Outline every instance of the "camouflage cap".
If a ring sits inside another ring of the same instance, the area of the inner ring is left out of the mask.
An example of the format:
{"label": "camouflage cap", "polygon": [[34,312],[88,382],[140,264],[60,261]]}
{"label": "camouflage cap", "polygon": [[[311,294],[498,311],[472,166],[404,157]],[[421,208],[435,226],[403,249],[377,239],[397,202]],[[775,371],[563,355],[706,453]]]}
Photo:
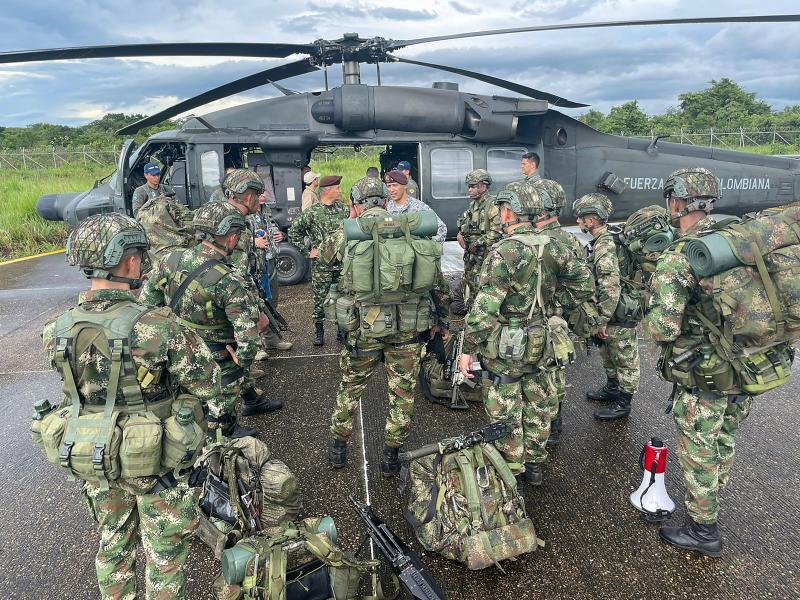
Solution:
{"label": "camouflage cap", "polygon": [[532,217],[543,213],[545,209],[542,199],[534,188],[529,184],[523,181],[519,181],[510,183],[501,191],[495,196],[495,203],[499,206],[503,204],[508,204],[513,213],[519,216],[527,216]]}
{"label": "camouflage cap", "polygon": [[224,236],[234,229],[242,230],[246,228],[246,222],[244,217],[234,206],[227,202],[210,202],[200,207],[194,212],[193,221],[193,226],[197,232],[207,234],[213,236]]}
{"label": "camouflage cap", "polygon": [[253,189],[259,194],[265,190],[265,186],[261,177],[253,171],[248,169],[236,169],[228,174],[225,178],[223,184],[226,191],[238,194],[243,194],[248,189]]}
{"label": "camouflage cap", "polygon": [[485,182],[488,187],[492,184],[492,178],[488,171],[484,169],[476,169],[467,174],[465,178],[466,185],[475,185],[481,182]]}
{"label": "camouflage cap", "polygon": [[597,193],[589,193],[575,200],[572,207],[575,218],[590,215],[595,215],[603,221],[607,221],[613,212],[613,206],[609,198],[603,194]]}
{"label": "camouflage cap", "polygon": [[352,186],[350,195],[352,200],[355,204],[361,204],[366,203],[372,199],[384,202],[388,199],[388,190],[385,184],[379,178],[364,177]]}
{"label": "camouflage cap", "polygon": [[673,218],[684,216],[690,212],[697,211],[711,212],[714,202],[722,197],[722,193],[719,182],[712,172],[702,167],[680,169],[672,173],[665,183],[663,190],[664,198],[668,200],[672,196],[688,202],[685,210],[673,216]]}
{"label": "camouflage cap", "polygon": [[80,267],[88,277],[106,277],[105,271],[119,265],[127,250],[134,248],[149,249],[149,243],[144,229],[140,223],[134,219],[118,213],[107,213],[88,217],[82,221],[70,234],[66,244],[66,260],[70,265]]}
{"label": "camouflage cap", "polygon": [[529,183],[537,190],[542,199],[545,209],[553,212],[557,215],[561,212],[566,202],[566,197],[562,186],[556,181],[542,178]]}

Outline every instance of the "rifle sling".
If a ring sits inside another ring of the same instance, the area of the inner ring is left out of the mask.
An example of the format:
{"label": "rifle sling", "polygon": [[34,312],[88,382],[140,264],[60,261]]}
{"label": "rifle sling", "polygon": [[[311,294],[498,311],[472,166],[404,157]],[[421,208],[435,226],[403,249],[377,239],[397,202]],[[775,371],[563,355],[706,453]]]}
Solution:
{"label": "rifle sling", "polygon": [[217,266],[223,264],[219,260],[214,258],[206,261],[199,266],[193,271],[187,275],[186,279],[182,282],[171,299],[170,301],[169,308],[174,311],[180,301],[185,294],[190,284],[197,278],[207,271]]}

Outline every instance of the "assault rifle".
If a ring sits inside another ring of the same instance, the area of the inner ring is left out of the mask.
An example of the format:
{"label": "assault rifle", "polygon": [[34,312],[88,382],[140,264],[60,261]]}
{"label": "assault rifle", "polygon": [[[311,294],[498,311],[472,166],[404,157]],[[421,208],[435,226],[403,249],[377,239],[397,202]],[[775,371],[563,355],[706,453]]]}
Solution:
{"label": "assault rifle", "polygon": [[502,421],[496,421],[477,430],[458,437],[448,438],[438,443],[429,444],[416,450],[399,453],[399,460],[402,462],[409,462],[412,460],[436,453],[444,454],[454,452],[468,448],[478,444],[492,442],[502,438],[510,434],[511,430],[508,424]]}
{"label": "assault rifle", "polygon": [[464,384],[471,388],[476,387],[476,382],[472,379],[464,377],[459,368],[460,359],[463,352],[464,334],[466,334],[463,329],[456,334],[455,343],[450,354],[446,359],[443,368],[443,379],[451,381],[452,391],[450,409],[463,410],[470,408],[461,390],[461,385]]}
{"label": "assault rifle", "polygon": [[446,600],[446,596],[439,586],[417,556],[375,513],[370,505],[360,502],[350,495],[349,499],[359,517],[364,521],[367,529],[367,535],[362,543],[362,547],[369,538],[376,545],[389,564],[402,585],[414,599],[423,600]]}

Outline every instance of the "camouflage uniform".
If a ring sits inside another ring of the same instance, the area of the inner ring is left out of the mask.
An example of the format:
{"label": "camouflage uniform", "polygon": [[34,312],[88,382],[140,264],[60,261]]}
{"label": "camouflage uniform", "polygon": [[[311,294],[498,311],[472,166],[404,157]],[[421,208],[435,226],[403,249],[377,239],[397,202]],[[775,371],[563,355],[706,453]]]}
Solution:
{"label": "camouflage uniform", "polygon": [[[401,214],[411,212],[418,212],[432,210],[426,203],[411,196],[407,196],[407,204],[400,206],[390,199],[387,201],[385,209],[391,214]],[[447,234],[447,225],[437,216],[437,234],[432,239],[438,242],[445,242]]]}
{"label": "camouflage uniform", "polygon": [[194,231],[192,224],[193,211],[168,196],[159,196],[146,202],[139,210],[136,217],[145,230],[150,244],[150,258],[153,264],[157,263],[160,258],[172,251],[186,246],[188,241],[193,239]]}
{"label": "camouflage uniform", "polygon": [[406,186],[406,193],[411,197],[416,199],[420,199],[420,192],[419,187],[416,181],[409,175],[408,180]]}
{"label": "camouflage uniform", "polygon": [[[536,292],[536,276],[524,281],[517,281],[520,273],[525,273],[530,263],[537,260],[533,250],[518,240],[505,238],[495,245],[484,263],[479,280],[479,292],[465,322],[464,354],[478,354],[492,384],[483,386],[485,408],[491,419],[508,421],[513,428],[510,436],[494,444],[519,473],[523,465],[542,463],[547,459],[546,443],[551,423],[557,412],[557,397],[552,377],[531,364],[486,356],[484,350],[489,339],[500,323],[506,323],[511,316],[526,319]],[[564,286],[575,303],[580,303],[592,296],[593,280],[588,266],[567,247],[552,238],[546,247],[541,286],[545,312],[550,306],[557,286]],[[531,196],[530,202],[541,209],[531,209],[534,216],[545,212],[537,193],[531,186],[520,182],[511,184],[505,189]],[[513,236],[532,236],[538,233],[534,225],[523,223],[514,228]],[[498,202],[504,201],[502,191],[498,196]]]}
{"label": "camouflage uniform", "polygon": [[[155,476],[109,481],[109,490],[85,482],[82,493],[91,515],[98,524],[100,544],[96,559],[96,572],[102,597],[131,600],[137,598],[135,568],[136,548],[141,537],[147,563],[145,571],[147,599],[185,598],[186,573],[183,568],[188,554],[189,536],[196,526],[196,496],[183,481],[158,493],[148,493],[158,480]],[[170,310],[156,309],[142,314],[128,337],[133,365],[147,373],[165,373],[141,390],[145,401],[161,398],[173,393],[178,387],[195,396],[212,411],[218,409],[220,401],[220,371],[208,350],[196,334],[180,326]],[[75,383],[83,404],[105,405],[112,365],[103,353],[91,345],[88,350],[76,358],[74,367]],[[118,214],[92,216],[75,229],[68,243],[68,260],[76,263],[76,241],[92,227],[99,236],[116,228],[132,229],[138,225],[133,220]],[[137,303],[130,291],[118,289],[98,289],[81,293],[77,305],[85,311],[101,313],[111,310],[121,303]],[[57,318],[45,324],[42,335],[43,347],[55,369],[55,330]],[[62,404],[71,402],[65,394]],[[125,401],[118,396],[117,405]]]}
{"label": "camouflage uniform", "polygon": [[527,176],[525,176],[523,180],[525,183],[532,184],[536,183],[538,181],[542,180],[542,176],[540,174],[538,170],[534,174]]}
{"label": "camouflage uniform", "polygon": [[[321,202],[316,203],[300,214],[292,223],[288,233],[289,241],[297,247],[303,255],[308,257],[310,252],[305,242],[306,235],[311,238],[311,248],[319,248],[323,241],[330,236],[340,227],[343,220],[349,216],[349,207],[337,200],[328,206]],[[318,258],[312,260],[312,289],[314,305],[313,314],[314,323],[322,323],[324,319],[323,303],[331,285],[338,282],[341,274],[341,265],[328,263]]]}
{"label": "camouflage uniform", "polygon": [[140,209],[147,201],[166,194],[168,192],[172,192],[171,188],[161,183],[160,182],[156,188],[152,188],[147,182],[134,190],[132,198],[132,209],[134,217],[138,217],[138,213]]}

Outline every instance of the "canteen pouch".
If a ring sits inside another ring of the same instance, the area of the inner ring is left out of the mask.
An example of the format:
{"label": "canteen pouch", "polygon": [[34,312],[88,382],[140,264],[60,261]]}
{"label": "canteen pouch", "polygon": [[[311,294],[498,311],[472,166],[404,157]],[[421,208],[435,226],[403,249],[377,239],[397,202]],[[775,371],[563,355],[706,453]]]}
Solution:
{"label": "canteen pouch", "polygon": [[176,399],[171,402],[171,412],[170,416],[176,416],[182,407],[188,407],[193,411],[194,417],[194,421],[200,426],[204,433],[207,433],[207,421],[202,402],[194,395],[186,393],[178,394]]}
{"label": "canteen pouch", "polygon": [[493,359],[497,359],[499,356],[499,351],[500,337],[502,329],[502,324],[496,323],[492,331],[489,335],[479,351],[479,355],[484,358]]}
{"label": "canteen pouch", "polygon": [[374,337],[378,338],[393,334],[398,331],[398,324],[396,304],[369,304],[363,303],[359,306],[360,324],[360,328],[363,334],[369,337]]}
{"label": "canteen pouch", "polygon": [[[74,439],[74,442],[62,442],[57,462],[74,477],[92,483],[101,484],[118,479],[121,475],[120,456],[122,440],[122,430],[117,424],[120,415],[119,411],[115,411],[108,420],[103,413],[90,413],[68,421],[64,433],[64,440]],[[98,447],[92,440],[97,437],[106,428],[103,446]]]}
{"label": "canteen pouch", "polygon": [[500,333],[498,341],[498,345],[497,358],[506,360],[519,361],[523,358],[526,348],[526,330],[523,326],[511,327],[505,323],[500,329]]}
{"label": "canteen pouch", "polygon": [[443,251],[442,244],[426,239],[418,239],[410,241],[414,254],[413,277],[413,286],[412,290],[417,293],[421,293],[433,289],[440,272],[440,262]]}
{"label": "canteen pouch", "polygon": [[350,332],[357,330],[359,327],[359,316],[354,299],[346,294],[337,298],[334,308],[337,326],[343,331]]}
{"label": "canteen pouch", "polygon": [[206,434],[200,426],[194,421],[186,425],[181,425],[174,415],[164,421],[161,463],[162,470],[182,469],[191,466],[204,446]]}
{"label": "canteen pouch", "polygon": [[39,430],[40,446],[45,453],[49,462],[58,465],[60,464],[59,455],[64,434],[68,423],[72,415],[72,408],[69,406],[59,408],[45,416],[39,423]]}
{"label": "canteen pouch", "polygon": [[136,414],[129,416],[122,426],[122,442],[119,456],[121,467],[121,476],[125,478],[145,477],[156,475],[162,472],[161,467],[162,439],[163,432],[161,420],[151,412]]}
{"label": "canteen pouch", "polygon": [[573,342],[569,333],[569,329],[566,321],[560,317],[555,315],[548,318],[546,329],[546,340],[543,355],[539,365],[541,369],[546,370],[561,369],[575,361],[575,350]]}
{"label": "canteen pouch", "polygon": [[614,314],[611,320],[611,324],[628,325],[634,325],[640,321],[643,315],[643,308],[641,296],[638,290],[623,290]]}
{"label": "canteen pouch", "polygon": [[525,363],[534,364],[538,364],[543,357],[545,345],[547,340],[547,333],[545,325],[539,321],[526,327],[526,341],[523,359]]}
{"label": "canteen pouch", "polygon": [[332,322],[337,322],[337,317],[336,309],[337,299],[342,295],[338,290],[330,289],[329,290],[323,305],[325,320]]}
{"label": "canteen pouch", "polygon": [[791,374],[791,368],[795,352],[791,346],[784,345],[775,347],[738,359],[742,367],[738,370],[741,380],[742,391],[753,396],[758,395],[781,386],[787,382]]}

